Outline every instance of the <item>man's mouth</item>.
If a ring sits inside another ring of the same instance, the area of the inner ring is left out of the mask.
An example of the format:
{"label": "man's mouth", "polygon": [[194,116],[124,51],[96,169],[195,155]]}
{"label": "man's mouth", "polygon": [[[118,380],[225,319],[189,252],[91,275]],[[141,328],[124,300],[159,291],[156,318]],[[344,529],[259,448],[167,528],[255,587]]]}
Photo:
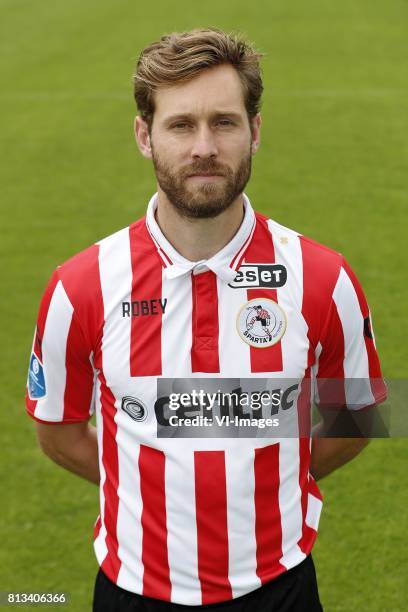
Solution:
{"label": "man's mouth", "polygon": [[196,173],[188,176],[188,178],[215,178],[223,176],[223,175],[215,173]]}

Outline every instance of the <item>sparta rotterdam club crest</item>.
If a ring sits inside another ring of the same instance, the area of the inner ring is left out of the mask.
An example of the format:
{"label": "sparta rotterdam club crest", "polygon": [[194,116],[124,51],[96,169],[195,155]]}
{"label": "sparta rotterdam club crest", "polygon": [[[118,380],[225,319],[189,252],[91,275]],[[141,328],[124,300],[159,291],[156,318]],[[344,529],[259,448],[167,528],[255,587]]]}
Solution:
{"label": "sparta rotterdam club crest", "polygon": [[242,306],[237,317],[237,330],[240,336],[245,342],[251,346],[259,348],[266,348],[279,342],[285,333],[287,324],[285,312],[276,302],[270,299],[261,297],[253,299]]}

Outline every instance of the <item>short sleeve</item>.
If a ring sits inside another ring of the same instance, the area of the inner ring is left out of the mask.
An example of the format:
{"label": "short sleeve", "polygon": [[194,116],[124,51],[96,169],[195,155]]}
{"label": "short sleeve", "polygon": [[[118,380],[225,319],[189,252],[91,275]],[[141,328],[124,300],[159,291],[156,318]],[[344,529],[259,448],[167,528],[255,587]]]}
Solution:
{"label": "short sleeve", "polygon": [[364,293],[358,280],[346,261],[342,257],[342,263],[332,295],[326,318],[317,348],[317,361],[315,372],[317,380],[315,402],[319,407],[346,407],[352,411],[379,404],[387,398],[387,390],[382,375],[371,319],[371,314]]}
{"label": "short sleeve", "polygon": [[26,408],[29,415],[39,421],[53,423],[74,423],[89,419],[93,412],[94,368],[91,361],[91,349],[87,344],[76,312],[59,277],[57,269],[52,276],[44,293],[40,306],[29,363],[26,396]]}

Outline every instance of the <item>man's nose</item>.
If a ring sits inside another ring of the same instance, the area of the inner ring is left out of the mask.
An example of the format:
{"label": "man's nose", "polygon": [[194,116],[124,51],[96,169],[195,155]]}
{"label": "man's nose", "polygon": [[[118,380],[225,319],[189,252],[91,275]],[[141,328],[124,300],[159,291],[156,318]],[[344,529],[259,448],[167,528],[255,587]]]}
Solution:
{"label": "man's nose", "polygon": [[195,135],[192,149],[191,153],[193,157],[206,158],[210,157],[214,157],[218,155],[218,153],[215,136],[210,127],[206,125],[204,125],[197,128]]}

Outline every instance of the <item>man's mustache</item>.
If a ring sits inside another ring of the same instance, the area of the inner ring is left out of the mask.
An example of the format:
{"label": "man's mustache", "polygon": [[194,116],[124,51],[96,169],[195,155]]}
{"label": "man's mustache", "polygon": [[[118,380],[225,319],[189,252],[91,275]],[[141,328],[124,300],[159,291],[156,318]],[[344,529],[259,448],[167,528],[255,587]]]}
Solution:
{"label": "man's mustache", "polygon": [[201,162],[198,164],[193,164],[187,168],[183,172],[183,177],[187,177],[200,174],[201,175],[217,175],[224,176],[231,173],[229,168],[225,166],[219,164],[215,164],[211,161],[207,162]]}

